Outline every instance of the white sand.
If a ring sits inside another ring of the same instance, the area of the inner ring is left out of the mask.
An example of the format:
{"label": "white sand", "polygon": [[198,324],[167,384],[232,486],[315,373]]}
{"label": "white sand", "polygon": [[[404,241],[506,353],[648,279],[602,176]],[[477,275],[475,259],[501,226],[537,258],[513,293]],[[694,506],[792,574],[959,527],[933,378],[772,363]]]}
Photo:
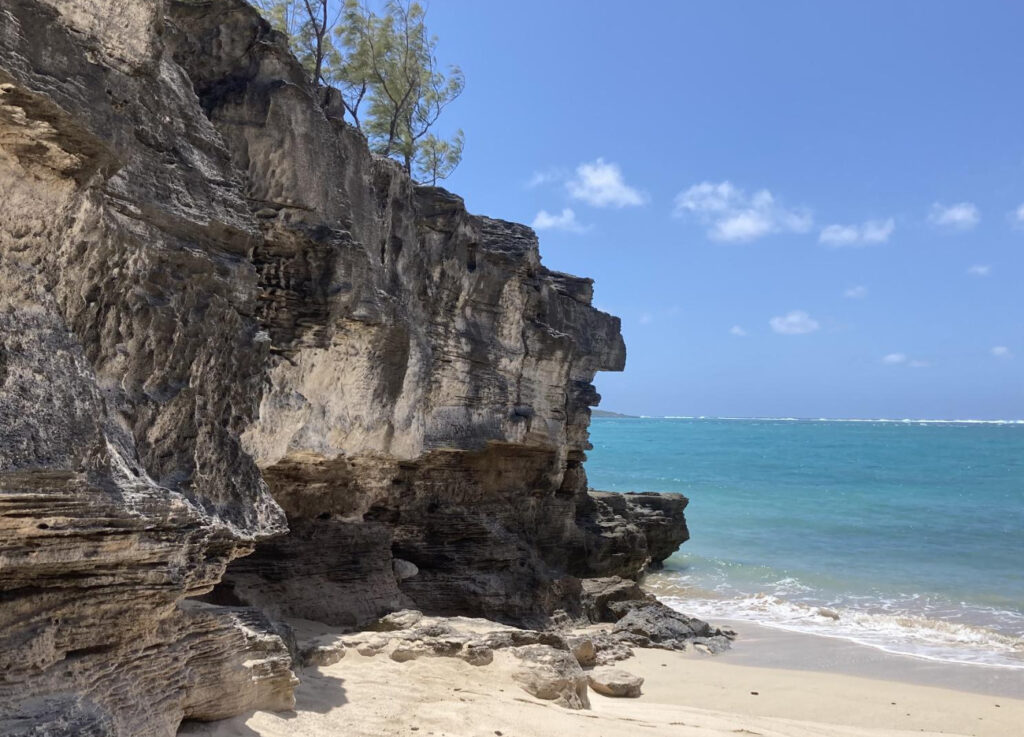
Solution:
{"label": "white sand", "polygon": [[[187,724],[181,734],[223,737],[326,737],[358,735],[427,735],[435,737],[550,737],[714,736],[761,735],[765,737],[875,737],[946,734],[985,737],[1021,737],[1024,733],[1024,700],[851,675],[736,664],[743,655],[711,657],[643,649],[620,666],[645,678],[644,695],[637,699],[610,699],[591,692],[592,709],[574,712],[530,697],[510,679],[515,660],[508,652],[497,652],[493,665],[476,667],[452,658],[426,658],[404,663],[393,662],[384,654],[366,658],[351,650],[342,661],[329,667],[302,670],[296,711],[282,714],[258,713],[209,725]],[[761,633],[750,649],[770,652],[772,638]],[[822,645],[822,638],[804,636],[804,648]],[[742,654],[745,648],[741,638],[735,652]]]}

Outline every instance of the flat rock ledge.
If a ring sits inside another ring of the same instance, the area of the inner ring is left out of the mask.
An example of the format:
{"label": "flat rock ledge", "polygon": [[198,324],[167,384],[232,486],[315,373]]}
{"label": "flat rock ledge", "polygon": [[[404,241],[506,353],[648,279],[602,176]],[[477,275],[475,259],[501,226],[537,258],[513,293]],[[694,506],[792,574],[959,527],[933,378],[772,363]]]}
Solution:
{"label": "flat rock ledge", "polygon": [[[462,617],[430,617],[412,609],[386,615],[367,630],[353,633],[319,634],[303,639],[301,626],[296,626],[298,646],[305,667],[324,666],[338,661],[350,649],[365,657],[387,657],[400,664],[428,657],[455,657],[475,666],[490,666],[499,651],[516,661],[513,678],[527,694],[569,709],[589,709],[588,688],[608,697],[639,697],[644,680],[614,665],[631,657],[635,647],[653,648],[714,654],[727,650],[736,634],[677,612],[645,594],[642,599],[618,602],[607,611],[622,613],[618,622],[593,624],[570,623],[551,630],[522,629],[482,619]],[[607,581],[608,587],[619,588],[619,582]]]}

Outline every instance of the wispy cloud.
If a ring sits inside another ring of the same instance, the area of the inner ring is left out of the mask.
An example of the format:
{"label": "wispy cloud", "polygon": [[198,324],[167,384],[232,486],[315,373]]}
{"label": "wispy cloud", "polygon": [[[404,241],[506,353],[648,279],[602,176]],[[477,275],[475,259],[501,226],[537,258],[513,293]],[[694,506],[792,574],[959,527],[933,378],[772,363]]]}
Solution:
{"label": "wispy cloud", "polygon": [[967,274],[978,277],[988,277],[991,273],[991,265],[971,265],[966,271]]}
{"label": "wispy cloud", "polygon": [[564,180],[567,175],[565,169],[554,167],[543,170],[535,171],[525,185],[528,188],[535,188],[547,184]]}
{"label": "wispy cloud", "polygon": [[868,293],[867,287],[862,285],[858,285],[849,288],[844,291],[843,296],[850,299],[862,299],[866,297]]}
{"label": "wispy cloud", "polygon": [[996,346],[991,349],[991,353],[993,357],[1000,358],[1008,358],[1012,355],[1010,349],[1006,346]]}
{"label": "wispy cloud", "polygon": [[904,365],[913,368],[924,368],[930,366],[929,362],[917,359],[912,359],[905,354],[897,352],[888,354],[882,357],[881,362],[888,365]]}
{"label": "wispy cloud", "polygon": [[626,184],[619,166],[613,163],[605,162],[601,157],[593,162],[580,164],[575,171],[575,176],[565,183],[570,196],[595,207],[615,207],[638,206],[646,203],[647,198],[644,193]]}
{"label": "wispy cloud", "polygon": [[787,335],[793,335],[808,334],[817,331],[821,325],[806,312],[801,310],[796,310],[790,312],[783,316],[777,316],[770,319],[769,323],[772,329],[777,333]]}
{"label": "wispy cloud", "polygon": [[733,325],[730,329],[729,333],[734,336],[739,337],[744,337],[748,335],[747,331],[742,327],[738,325]]}
{"label": "wispy cloud", "polygon": [[1018,228],[1024,228],[1024,204],[1021,204],[1010,213],[1010,219],[1013,225]]}
{"label": "wispy cloud", "polygon": [[644,313],[640,315],[638,322],[642,325],[646,325],[651,324],[654,320],[654,316],[649,313]]}
{"label": "wispy cloud", "polygon": [[895,222],[893,218],[883,220],[870,220],[858,225],[829,225],[822,229],[819,235],[819,242],[832,247],[852,247],[879,244],[887,242],[895,229]]}
{"label": "wispy cloud", "polygon": [[807,233],[813,226],[813,218],[807,209],[790,209],[783,207],[767,188],[760,190],[751,195],[727,181],[717,183],[701,182],[676,195],[673,212],[674,217],[693,216],[708,228],[707,234],[712,240],[731,242],[751,241],[770,234],[783,233]]}
{"label": "wispy cloud", "polygon": [[560,214],[552,214],[543,209],[538,212],[531,225],[535,230],[561,230],[573,233],[583,233],[589,230],[589,226],[584,225],[578,222],[574,211],[569,208],[564,208]]}
{"label": "wispy cloud", "polygon": [[980,212],[975,204],[968,202],[962,202],[947,206],[936,202],[932,206],[928,218],[933,225],[946,229],[963,231],[973,229],[980,221]]}

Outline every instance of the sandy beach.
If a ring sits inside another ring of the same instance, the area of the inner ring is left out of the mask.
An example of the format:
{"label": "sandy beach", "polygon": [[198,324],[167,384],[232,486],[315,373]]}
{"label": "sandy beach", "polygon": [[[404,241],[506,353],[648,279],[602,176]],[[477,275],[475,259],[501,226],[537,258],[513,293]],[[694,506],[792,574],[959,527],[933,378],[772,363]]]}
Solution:
{"label": "sandy beach", "polygon": [[620,666],[645,679],[642,697],[618,700],[590,692],[591,709],[574,711],[528,696],[511,677],[516,661],[509,652],[497,652],[492,665],[474,666],[453,658],[424,658],[399,664],[382,654],[367,658],[350,649],[340,663],[301,671],[295,712],[275,713],[260,712],[217,723],[185,725],[180,734],[216,737],[328,737],[334,735],[429,735],[433,737],[469,737],[661,735],[697,736],[760,735],[767,737],[879,737],[915,734],[969,735],[975,737],[1019,737],[1024,723],[1024,671],[937,663],[890,654],[844,641],[772,630],[747,623],[737,623],[740,638],[731,652],[717,656],[640,649]]}

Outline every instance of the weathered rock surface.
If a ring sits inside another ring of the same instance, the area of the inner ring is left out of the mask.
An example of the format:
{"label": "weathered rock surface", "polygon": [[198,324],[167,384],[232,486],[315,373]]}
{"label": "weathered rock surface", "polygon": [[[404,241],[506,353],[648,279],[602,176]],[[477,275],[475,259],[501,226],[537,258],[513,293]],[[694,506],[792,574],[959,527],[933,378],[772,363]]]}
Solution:
{"label": "weathered rock surface", "polygon": [[636,581],[616,576],[585,579],[582,583],[582,600],[585,612],[590,620],[596,622],[616,622],[624,613],[619,606],[623,603],[653,600],[651,596],[645,593]]}
{"label": "weathered rock surface", "polygon": [[608,665],[633,657],[633,650],[630,643],[606,630],[595,631],[591,630],[583,634],[570,634],[566,636],[566,640],[574,656],[582,667],[591,667],[595,665]]}
{"label": "weathered rock surface", "polygon": [[574,657],[569,653],[544,645],[530,645],[515,649],[515,654],[522,662],[513,674],[513,678],[528,693],[540,699],[553,701],[558,705],[573,709],[589,708],[589,699],[587,691],[588,680],[586,675]]}
{"label": "weathered rock surface", "polygon": [[597,664],[598,653],[598,649],[593,637],[583,636],[567,637],[567,643],[573,656],[582,667],[590,667]]}
{"label": "weathered rock surface", "polygon": [[493,622],[489,620],[459,617],[454,618],[426,617],[419,611],[406,610],[383,617],[369,629],[339,637],[338,642],[355,649],[362,655],[371,657],[383,653],[400,663],[424,657],[457,657],[473,665],[486,665],[492,662],[494,651],[540,645],[567,652],[571,649],[568,639],[558,632],[522,629]]}
{"label": "weathered rock surface", "polygon": [[[171,735],[182,718],[214,719],[251,708],[288,708],[291,702],[290,635],[273,621],[293,615],[354,628],[402,608],[540,624],[583,615],[581,576],[636,577],[686,538],[682,496],[588,494],[583,465],[595,371],[622,369],[625,357],[618,320],[591,307],[592,282],[545,269],[530,228],[467,213],[460,198],[437,188],[415,186],[394,163],[371,156],[361,135],[322,108],[284,41],[242,0],[3,0],[0,11],[0,572],[0,734]],[[344,651],[325,646],[300,656],[313,663]],[[432,648],[454,647],[443,634],[420,633]],[[499,633],[495,642],[525,646],[522,635]],[[493,644],[484,641],[469,657],[483,661]]]}
{"label": "weathered rock surface", "polygon": [[[475,665],[489,665],[497,651],[512,652],[525,661],[520,668],[523,672],[519,680],[526,690],[539,698],[558,700],[561,705],[571,708],[585,708],[585,704],[574,700],[576,669],[564,667],[566,656],[582,668],[594,668],[600,679],[594,688],[608,695],[639,695],[639,684],[628,678],[611,678],[622,674],[620,669],[606,667],[633,656],[632,645],[675,650],[694,649],[711,655],[729,648],[734,633],[717,629],[699,620],[676,613],[655,601],[642,600],[633,602],[629,613],[638,612],[635,617],[622,619],[625,625],[612,628],[588,626],[558,630],[530,630],[504,625],[483,619],[430,617],[416,611],[402,611],[384,617],[370,629],[333,638],[331,642],[354,649],[361,655],[369,657],[384,654],[398,662],[406,662],[424,657],[457,657]],[[321,635],[307,642],[300,637],[299,650],[304,653],[323,639]]]}
{"label": "weathered rock surface", "polygon": [[711,652],[719,652],[728,648],[734,633],[716,628],[702,620],[684,615],[656,600],[619,602],[611,605],[612,611],[618,611],[621,617],[612,628],[612,634],[617,640],[639,647],[650,647],[674,650],[685,650],[691,645],[699,645]]}
{"label": "weathered rock surface", "polygon": [[[260,317],[267,330],[272,356],[258,418],[242,438],[289,518],[290,535],[263,545],[229,569],[221,590],[226,600],[256,605],[277,616],[306,616],[339,625],[358,626],[403,605],[446,614],[475,614],[512,622],[540,622],[557,609],[578,609],[579,575],[634,575],[671,553],[685,536],[682,496],[588,496],[583,468],[590,405],[599,400],[591,384],[595,371],[622,369],[625,354],[617,319],[593,309],[591,281],[549,271],[541,265],[534,233],[521,225],[470,215],[459,198],[438,188],[414,187],[392,162],[373,158],[355,130],[321,112],[295,63],[262,21],[229,2],[172,4],[168,34],[174,59],[189,74],[200,104],[245,176],[246,196],[259,208],[261,236],[252,255],[260,276]],[[412,565],[393,567],[392,556]]]}
{"label": "weathered rock surface", "polygon": [[251,550],[254,542],[287,529],[252,457],[242,450],[241,435],[257,416],[267,350],[259,340],[257,270],[247,256],[257,230],[228,152],[196,103],[189,78],[167,58],[161,42],[162,4],[145,2],[5,0],[0,9],[0,393],[0,734],[170,735],[183,717],[215,718],[243,708],[288,706],[293,683],[284,642],[257,611],[180,608],[177,602],[211,589],[230,560]]}
{"label": "weathered rock surface", "polygon": [[606,696],[615,697],[627,697],[632,698],[640,696],[644,679],[625,670],[618,668],[604,666],[595,668],[587,674],[589,685],[596,692]]}
{"label": "weathered rock surface", "polygon": [[423,620],[423,613],[416,610],[400,610],[381,617],[372,629],[383,631],[387,631],[404,630],[413,628]]}
{"label": "weathered rock surface", "polygon": [[590,555],[586,568],[591,576],[597,575],[636,578],[639,572],[649,567],[657,568],[689,538],[684,512],[688,502],[687,498],[677,494],[641,493],[619,493],[591,491],[590,498],[598,507],[598,512],[591,520],[584,517],[579,520],[583,526],[597,523],[598,529],[593,536],[593,544],[588,548]]}
{"label": "weathered rock surface", "polygon": [[299,649],[299,658],[302,666],[311,667],[329,666],[342,660],[346,653],[346,647],[340,638],[334,637],[321,636],[302,643]]}

